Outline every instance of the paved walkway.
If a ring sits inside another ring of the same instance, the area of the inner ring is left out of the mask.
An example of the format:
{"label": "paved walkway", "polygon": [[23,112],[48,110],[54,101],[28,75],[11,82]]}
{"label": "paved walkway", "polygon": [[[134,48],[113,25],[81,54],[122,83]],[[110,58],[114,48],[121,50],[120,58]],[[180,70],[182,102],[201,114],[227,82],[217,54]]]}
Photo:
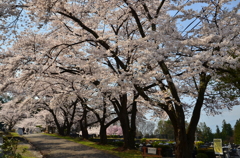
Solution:
{"label": "paved walkway", "polygon": [[63,139],[50,136],[42,134],[30,134],[28,135],[24,135],[25,138],[38,150],[43,154],[43,158],[118,158],[117,156],[111,155],[102,151],[86,146],[70,141]]}

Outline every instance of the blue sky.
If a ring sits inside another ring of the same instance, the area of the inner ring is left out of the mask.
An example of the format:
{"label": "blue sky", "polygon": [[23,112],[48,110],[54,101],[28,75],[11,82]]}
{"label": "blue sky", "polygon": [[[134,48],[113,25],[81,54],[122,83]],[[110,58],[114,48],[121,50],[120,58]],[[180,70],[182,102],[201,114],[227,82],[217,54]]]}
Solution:
{"label": "blue sky", "polygon": [[203,112],[200,119],[200,122],[205,122],[207,126],[211,128],[213,133],[217,132],[216,131],[216,125],[218,125],[220,130],[221,130],[222,126],[222,122],[225,118],[226,122],[226,123],[230,123],[232,126],[233,129],[236,122],[236,120],[240,119],[240,105],[237,106],[233,107],[234,108],[230,111],[226,109],[225,108],[222,112],[222,114],[213,116],[208,116]]}

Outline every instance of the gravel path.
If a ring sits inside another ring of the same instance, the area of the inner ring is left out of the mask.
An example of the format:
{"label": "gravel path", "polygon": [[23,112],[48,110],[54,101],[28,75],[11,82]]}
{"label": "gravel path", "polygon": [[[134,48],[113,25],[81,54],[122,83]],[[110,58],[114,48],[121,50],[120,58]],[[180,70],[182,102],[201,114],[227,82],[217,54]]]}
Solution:
{"label": "gravel path", "polygon": [[111,155],[102,151],[86,146],[70,141],[63,139],[50,136],[42,134],[30,134],[28,135],[24,135],[25,138],[38,150],[42,153],[44,158],[118,158],[117,156]]}

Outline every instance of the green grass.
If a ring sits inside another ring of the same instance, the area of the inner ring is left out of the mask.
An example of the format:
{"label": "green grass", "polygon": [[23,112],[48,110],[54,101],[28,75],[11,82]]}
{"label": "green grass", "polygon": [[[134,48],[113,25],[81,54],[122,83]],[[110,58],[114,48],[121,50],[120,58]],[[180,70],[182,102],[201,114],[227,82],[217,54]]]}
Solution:
{"label": "green grass", "polygon": [[13,137],[23,137],[18,134],[19,133],[14,132],[10,132],[10,135]]}
{"label": "green grass", "polygon": [[[31,149],[31,146],[28,144],[19,144],[18,147],[17,152],[21,154],[23,158],[36,158],[36,157]],[[23,154],[22,152],[25,148],[26,150]]]}
{"label": "green grass", "polygon": [[138,158],[142,157],[141,154],[141,152],[136,150],[131,150],[123,151],[125,152],[115,150],[116,148],[115,146],[109,145],[98,145],[97,143],[89,141],[83,140],[78,142],[79,144],[80,142],[80,144],[95,148],[100,150],[105,151],[114,155],[118,156],[122,158],[129,158],[133,157]]}
{"label": "green grass", "polygon": [[116,150],[117,147],[110,145],[100,145],[94,142],[93,142],[86,140],[79,140],[78,138],[74,138],[67,136],[62,136],[55,134],[45,134],[48,135],[60,138],[65,139],[76,142],[77,143],[87,146],[95,148],[109,153],[117,156],[123,158],[142,158],[142,155],[140,151],[136,150],[130,150],[120,151]]}

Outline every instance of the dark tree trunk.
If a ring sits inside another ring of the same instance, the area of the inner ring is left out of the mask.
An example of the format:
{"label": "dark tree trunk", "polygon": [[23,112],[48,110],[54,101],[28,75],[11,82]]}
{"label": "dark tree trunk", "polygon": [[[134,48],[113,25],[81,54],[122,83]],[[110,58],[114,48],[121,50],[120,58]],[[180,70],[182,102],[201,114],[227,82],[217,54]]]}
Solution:
{"label": "dark tree trunk", "polygon": [[[177,107],[177,109],[176,111],[172,110],[166,110],[171,121],[174,129],[175,141],[176,142],[175,147],[175,157],[178,158],[192,158],[192,154],[194,147],[194,142],[195,130],[197,126],[197,123],[195,122],[194,124],[190,122],[190,123],[186,130],[185,119],[185,118],[183,110],[181,107]],[[197,116],[195,121],[197,121],[198,122]],[[168,104],[171,106],[173,105]]]}
{"label": "dark tree trunk", "polygon": [[102,125],[100,127],[100,142],[98,143],[103,144],[107,144],[107,139],[106,126]]}
{"label": "dark tree trunk", "polygon": [[[175,152],[176,158],[192,158],[192,154],[194,147],[194,138],[198,123],[200,118],[202,105],[203,105],[204,98],[204,94],[206,90],[208,82],[210,81],[210,76],[208,76],[204,73],[200,73],[200,81],[198,89],[198,95],[197,99],[192,115],[189,125],[186,130],[185,123],[185,117],[184,112],[182,106],[175,105],[175,111],[173,110],[164,109],[168,114],[173,125],[174,129],[175,136],[176,146]],[[176,93],[178,91],[174,90],[172,90]],[[173,103],[168,105],[173,106]],[[180,100],[176,100],[179,102],[180,104]],[[175,98],[177,98],[176,95]]]}
{"label": "dark tree trunk", "polygon": [[8,124],[8,130],[11,131],[15,124],[11,122]]}
{"label": "dark tree trunk", "polygon": [[86,110],[86,106],[84,106],[84,109],[82,119],[80,121],[80,127],[82,132],[82,136],[84,139],[88,139],[88,135],[87,124],[87,116],[86,118],[88,111]]}
{"label": "dark tree trunk", "polygon": [[54,121],[57,127],[58,133],[58,134],[63,136],[64,134],[64,127],[61,126],[58,121],[56,115],[52,109],[49,109],[49,111],[52,115],[54,119]]}
{"label": "dark tree trunk", "polygon": [[65,134],[64,130],[65,132],[65,128],[64,127],[60,127],[59,129],[58,127],[58,134],[62,136],[66,135]]}
{"label": "dark tree trunk", "polygon": [[69,136],[70,135],[72,124],[70,124],[67,126],[66,135]]}
{"label": "dark tree trunk", "polygon": [[121,122],[121,125],[123,133],[123,143],[124,141],[123,148],[126,149],[130,149],[130,143],[129,145],[130,141],[129,129],[128,125],[123,125]]}
{"label": "dark tree trunk", "polygon": [[136,129],[136,121],[137,107],[137,103],[135,101],[135,97],[134,99],[131,112],[131,126],[129,134],[130,135],[129,144],[130,149],[135,149],[135,145]]}
{"label": "dark tree trunk", "polygon": [[121,106],[120,104],[119,108],[120,106],[119,110],[120,108],[119,112],[120,110],[119,116],[118,116],[120,121],[123,133],[124,143],[123,147],[125,148],[123,149],[128,149],[130,148],[129,144],[130,140],[129,130],[130,132],[129,120],[127,108],[127,95],[125,94],[120,97]]}
{"label": "dark tree trunk", "polygon": [[159,88],[163,91],[170,90],[171,94],[171,96],[162,99],[165,99],[165,103],[160,102],[156,102],[149,97],[145,92],[145,88],[135,85],[135,87],[139,94],[147,101],[149,101],[150,104],[157,105],[163,109],[168,115],[173,125],[176,144],[175,152],[176,158],[191,158],[194,147],[194,137],[197,126],[198,123],[200,118],[202,106],[203,106],[204,96],[207,86],[211,78],[212,77],[208,75],[204,72],[200,73],[199,76],[199,83],[195,82],[195,84],[197,91],[198,96],[197,97],[196,103],[193,107],[193,111],[191,119],[189,126],[185,130],[185,115],[184,108],[178,95],[178,92],[174,84],[174,82],[172,78],[168,68],[164,61],[159,61],[159,65],[161,68],[166,78],[166,81],[168,86],[164,86],[162,82],[162,80],[158,80],[159,84],[158,82]]}
{"label": "dark tree trunk", "polygon": [[193,135],[189,133],[186,133],[185,126],[185,124],[182,125],[184,126],[177,126],[179,127],[175,129],[175,133],[178,133],[175,136],[176,145],[175,146],[175,157],[178,158],[192,158],[192,154],[194,147],[194,133]]}
{"label": "dark tree trunk", "polygon": [[101,118],[98,112],[97,112],[93,109],[89,107],[88,108],[87,106],[88,110],[92,111],[95,115],[97,119],[100,124],[100,144],[107,144],[107,135],[106,131],[108,127],[119,120],[118,117],[113,119],[106,124],[105,125],[105,121],[109,115],[107,113],[107,105],[105,101],[106,95],[106,93],[102,93],[103,95],[103,105],[101,117],[102,116]]}
{"label": "dark tree trunk", "polygon": [[85,121],[84,120],[80,120],[80,127],[82,132],[82,136],[84,139],[88,139],[88,132],[86,124],[85,126]]}
{"label": "dark tree trunk", "polygon": [[102,120],[106,120],[104,119],[103,119],[99,121],[100,123],[100,143],[103,144],[107,144],[107,135],[106,131],[108,127],[119,120],[118,116],[117,118],[114,119],[109,122],[105,125],[104,123],[106,122]]}
{"label": "dark tree trunk", "polygon": [[[120,101],[119,101],[115,98],[110,100],[112,103],[117,114],[122,128],[123,134],[124,143],[123,148],[126,149],[135,149],[135,142],[136,128],[135,119],[137,110],[136,106],[135,97],[133,103],[131,104],[132,108],[130,112],[127,110],[129,109],[127,105],[127,94],[122,94],[124,95],[120,95]],[[131,116],[131,123],[129,119],[129,114],[133,114]]]}
{"label": "dark tree trunk", "polygon": [[89,139],[89,136],[87,126],[88,128],[87,119],[87,115],[89,111],[87,109],[86,99],[79,97],[80,100],[82,105],[83,110],[82,117],[79,121],[80,125],[80,128],[82,133],[82,137],[85,139]]}
{"label": "dark tree trunk", "polygon": [[79,102],[79,99],[76,99],[72,104],[71,108],[73,108],[72,113],[70,115],[71,117],[70,118],[68,117],[69,115],[64,109],[61,110],[65,113],[64,114],[66,121],[66,127],[67,125],[66,130],[67,128],[66,133],[66,135],[70,135],[72,125],[73,125],[74,118],[75,116],[77,103]]}

